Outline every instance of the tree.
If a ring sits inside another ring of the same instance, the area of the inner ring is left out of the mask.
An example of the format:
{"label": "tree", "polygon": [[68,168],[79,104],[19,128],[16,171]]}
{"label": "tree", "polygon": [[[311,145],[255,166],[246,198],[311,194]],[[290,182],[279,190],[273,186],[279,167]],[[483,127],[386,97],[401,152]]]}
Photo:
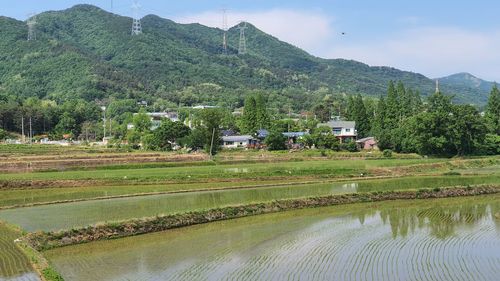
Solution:
{"label": "tree", "polygon": [[269,127],[270,121],[269,112],[268,114],[266,102],[263,95],[259,93],[255,96],[255,100],[256,108],[255,107],[256,113],[256,117],[257,127],[258,127],[256,131],[259,129],[265,129]]}
{"label": "tree", "polygon": [[486,115],[487,124],[488,122],[489,131],[494,134],[500,135],[500,92],[496,84],[495,84],[492,89],[489,97],[485,117]]}
{"label": "tree", "polygon": [[316,118],[320,120],[320,122],[326,122],[330,120],[331,114],[329,107],[324,104],[319,104],[315,106],[314,105],[313,112],[316,117]]}
{"label": "tree", "polygon": [[453,136],[452,127],[453,117],[451,113],[452,107],[451,98],[438,92],[429,97],[428,102],[427,110],[417,115],[414,123],[414,127],[410,129],[413,132],[411,137],[415,138],[418,153],[424,155],[452,155],[456,154],[456,148],[452,141]]}
{"label": "tree", "polygon": [[7,136],[7,134],[4,130],[0,128],[0,140],[4,140]]}
{"label": "tree", "polygon": [[64,112],[55,128],[55,130],[59,135],[66,134],[70,134],[75,135],[76,126],[76,122],[69,112]]}
{"label": "tree", "polygon": [[165,119],[157,129],[153,131],[153,136],[150,143],[153,147],[159,150],[167,151],[172,150],[172,145],[176,143],[178,139],[185,137],[190,134],[190,129],[181,122],[174,122],[169,119]]}
{"label": "tree", "polygon": [[383,97],[380,97],[379,102],[378,100],[375,116],[375,121],[372,129],[372,133],[374,134],[377,139],[379,148],[383,150],[392,148],[391,141],[391,130],[387,126],[386,121],[385,123],[387,112],[385,100]]}
{"label": "tree", "polygon": [[477,109],[470,105],[455,105],[452,111],[453,117],[451,126],[451,130],[453,134],[451,139],[458,155],[462,155],[471,154],[477,151],[484,141],[487,131],[487,129]]}
{"label": "tree", "polygon": [[243,113],[241,121],[241,128],[242,133],[251,134],[255,133],[259,128],[257,128],[257,108],[256,101],[254,96],[250,96],[245,99],[245,100]]}
{"label": "tree", "polygon": [[368,116],[365,105],[363,99],[361,95],[357,95],[353,100],[354,104],[353,106],[353,110],[351,120],[354,120],[356,123],[356,128],[358,135],[359,138],[363,138],[368,136],[371,129],[371,121],[369,117]]}
{"label": "tree", "polygon": [[387,99],[385,105],[386,105],[385,114],[385,118],[384,123],[385,121],[386,128],[393,129],[397,127],[400,115],[400,112],[399,107],[400,109],[398,94],[397,90],[395,88],[394,84],[391,80],[389,83],[387,94]]}
{"label": "tree", "polygon": [[134,128],[137,132],[142,133],[144,133],[150,130],[151,126],[151,120],[144,109],[141,109],[138,113],[133,116],[133,122]]}
{"label": "tree", "polygon": [[277,150],[284,150],[287,148],[286,143],[287,139],[281,132],[274,130],[272,130],[268,135],[264,141],[268,148],[268,149],[272,151]]}
{"label": "tree", "polygon": [[220,133],[219,133],[225,114],[225,110],[218,108],[209,108],[201,111],[201,120],[202,125],[198,129],[204,130],[204,134],[205,138],[204,145],[206,151],[212,154],[216,154],[219,149],[219,145],[221,141]]}
{"label": "tree", "polygon": [[206,141],[206,140],[211,137],[207,135],[207,131],[204,129],[200,129],[196,128],[192,130],[190,135],[185,138],[185,142],[186,146],[194,150],[196,150],[204,148]]}
{"label": "tree", "polygon": [[313,134],[314,143],[316,147],[326,149],[332,149],[337,151],[340,150],[340,142],[336,136],[332,133],[332,129],[330,127],[326,126],[321,126],[317,128],[316,128]]}

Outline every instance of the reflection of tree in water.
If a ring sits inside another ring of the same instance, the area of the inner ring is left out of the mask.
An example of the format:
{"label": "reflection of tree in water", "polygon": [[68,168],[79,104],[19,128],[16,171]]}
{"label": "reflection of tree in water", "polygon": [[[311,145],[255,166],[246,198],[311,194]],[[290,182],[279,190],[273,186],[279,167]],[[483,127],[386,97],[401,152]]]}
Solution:
{"label": "reflection of tree in water", "polygon": [[393,238],[396,238],[399,234],[403,237],[407,236],[409,231],[414,231],[417,226],[422,227],[423,222],[419,217],[415,216],[416,210],[409,209],[405,208],[390,208],[380,210],[380,215],[382,220],[385,224],[389,223],[391,227]]}
{"label": "reflection of tree in water", "polygon": [[493,218],[492,218],[495,224],[496,228],[497,231],[500,236],[500,203],[496,203],[491,205],[491,211]]}
{"label": "reflection of tree in water", "polygon": [[[418,229],[429,228],[431,235],[437,238],[442,239],[455,235],[456,227],[474,227],[480,221],[488,216],[495,216],[495,214],[500,214],[500,202],[491,204],[481,203],[466,203],[448,206],[439,205],[435,206],[395,207],[379,208],[379,215],[384,225],[390,224],[393,238],[400,236],[405,237],[410,233]],[[367,209],[353,214],[363,224],[365,220],[366,216],[374,216],[374,209]],[[500,219],[493,217],[498,230],[500,231]]]}

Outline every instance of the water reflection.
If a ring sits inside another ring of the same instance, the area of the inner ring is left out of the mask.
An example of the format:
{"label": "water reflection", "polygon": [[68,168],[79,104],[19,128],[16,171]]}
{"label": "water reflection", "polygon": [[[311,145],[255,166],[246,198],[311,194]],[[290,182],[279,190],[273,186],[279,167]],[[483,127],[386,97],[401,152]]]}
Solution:
{"label": "water reflection", "polygon": [[389,208],[377,207],[377,209],[369,208],[355,212],[352,216],[356,218],[362,225],[368,219],[378,216],[383,224],[390,226],[393,238],[400,236],[405,237],[412,233],[417,229],[430,229],[429,234],[442,239],[455,235],[456,228],[467,227],[471,228],[482,221],[486,220],[490,220],[500,227],[500,218],[496,218],[500,210],[500,203],[482,204],[475,204],[465,203],[458,206],[435,206],[423,207]]}
{"label": "water reflection", "polygon": [[47,255],[60,271],[71,280],[121,280],[125,279],[142,280],[472,280],[497,280],[500,269],[500,221],[493,215],[500,211],[500,196],[418,201],[402,201],[311,209],[231,220],[124,239],[87,244],[48,251]]}

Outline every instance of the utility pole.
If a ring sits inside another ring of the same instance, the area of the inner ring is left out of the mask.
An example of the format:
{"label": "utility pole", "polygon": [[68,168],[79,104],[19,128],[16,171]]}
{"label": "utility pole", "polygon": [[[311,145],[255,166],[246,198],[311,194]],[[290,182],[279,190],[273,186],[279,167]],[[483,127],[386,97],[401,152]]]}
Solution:
{"label": "utility pole", "polygon": [[210,158],[212,161],[213,155],[213,148],[215,133],[216,129],[214,126],[211,140],[210,153]]}
{"label": "utility pole", "polygon": [[227,14],[227,10],[225,9],[222,10],[223,16],[222,26],[223,34],[223,54],[226,55],[227,55],[227,37],[228,25]]}
{"label": "utility pole", "polygon": [[27,21],[28,31],[28,36],[27,40],[29,41],[33,41],[36,40],[36,23],[37,25],[36,19],[36,15],[37,14],[33,13],[28,16],[29,17]]}
{"label": "utility pole", "polygon": [[247,23],[242,21],[238,27],[238,28],[240,31],[240,36],[238,52],[239,55],[243,55],[246,54],[247,50],[246,43],[245,29],[247,29]]}
{"label": "utility pole", "polygon": [[29,130],[30,128],[29,137],[29,142],[31,146],[32,143],[33,134],[32,127],[32,119],[30,116],[29,123]]}
{"label": "utility pole", "polygon": [[106,108],[107,107],[103,106],[101,108],[103,111],[104,116],[103,121],[103,143],[106,137]]}
{"label": "utility pole", "polygon": [[132,30],[131,34],[134,35],[139,35],[142,33],[142,29],[140,17],[139,13],[141,7],[136,0],[135,0],[133,6],[132,4],[133,15],[133,19]]}
{"label": "utility pole", "polygon": [[109,136],[112,137],[112,119],[113,118],[109,117],[110,121],[109,119]]}
{"label": "utility pole", "polygon": [[23,115],[21,119],[22,134],[22,138],[21,140],[23,144],[25,141],[24,125],[24,117]]}
{"label": "utility pole", "polygon": [[439,93],[440,92],[439,87],[439,81],[440,80],[436,79],[436,93]]}

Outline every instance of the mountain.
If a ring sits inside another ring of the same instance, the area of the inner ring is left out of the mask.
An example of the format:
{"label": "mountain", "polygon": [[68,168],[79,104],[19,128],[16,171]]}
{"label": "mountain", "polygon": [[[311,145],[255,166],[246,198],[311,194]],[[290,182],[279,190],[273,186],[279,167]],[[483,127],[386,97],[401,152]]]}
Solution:
{"label": "mountain", "polygon": [[445,86],[449,89],[454,93],[471,94],[473,93],[477,95],[477,99],[479,103],[487,103],[487,98],[495,82],[491,82],[480,79],[469,73],[458,73],[446,77],[438,78],[440,84]]}
{"label": "mountain", "polygon": [[[265,33],[249,23],[246,32],[248,51],[246,55],[238,55],[239,30],[235,26],[228,31],[229,50],[227,55],[223,55],[221,44],[222,30],[197,24],[180,24],[150,14],[142,19],[143,35],[130,36],[132,19],[110,13],[90,5],[78,5],[66,10],[45,12],[37,15],[36,41],[27,41],[27,27],[24,22],[0,16],[0,100],[9,98],[24,99],[30,97],[48,98],[58,101],[77,98],[89,100],[118,99],[126,98],[153,101],[159,98],[178,104],[208,103],[229,106],[240,106],[246,94],[255,91],[265,92],[274,107],[282,107],[288,104],[298,109],[309,108],[328,93],[360,94],[377,97],[386,92],[387,85],[390,80],[401,81],[407,86],[426,95],[434,92],[434,81],[420,74],[403,71],[388,67],[372,67],[356,61],[337,59],[324,59],[315,57],[300,49]],[[485,102],[487,95],[482,89],[451,83],[442,87],[444,93],[455,94],[455,101],[480,104]]]}

